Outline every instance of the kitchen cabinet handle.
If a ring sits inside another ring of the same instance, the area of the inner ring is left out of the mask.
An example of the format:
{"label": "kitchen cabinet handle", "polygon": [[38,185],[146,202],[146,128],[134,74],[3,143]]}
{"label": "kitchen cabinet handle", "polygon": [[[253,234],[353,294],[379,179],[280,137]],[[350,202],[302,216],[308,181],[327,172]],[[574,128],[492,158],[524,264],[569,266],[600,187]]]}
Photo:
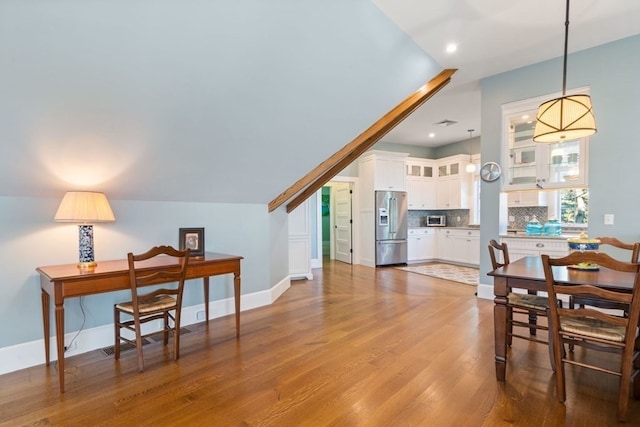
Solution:
{"label": "kitchen cabinet handle", "polygon": [[544,244],[542,243],[538,243],[537,242],[536,247],[541,248],[545,247],[544,246]]}

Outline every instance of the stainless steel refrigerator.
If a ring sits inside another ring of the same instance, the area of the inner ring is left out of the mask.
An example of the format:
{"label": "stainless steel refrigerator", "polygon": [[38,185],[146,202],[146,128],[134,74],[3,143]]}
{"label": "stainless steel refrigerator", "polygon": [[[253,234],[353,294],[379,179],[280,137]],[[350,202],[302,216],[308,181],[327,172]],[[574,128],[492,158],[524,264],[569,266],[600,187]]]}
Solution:
{"label": "stainless steel refrigerator", "polygon": [[408,205],[406,192],[392,191],[375,191],[375,220],[376,218],[375,230],[376,266],[390,265],[395,264],[407,264],[407,234],[408,230],[407,221],[407,215]]}

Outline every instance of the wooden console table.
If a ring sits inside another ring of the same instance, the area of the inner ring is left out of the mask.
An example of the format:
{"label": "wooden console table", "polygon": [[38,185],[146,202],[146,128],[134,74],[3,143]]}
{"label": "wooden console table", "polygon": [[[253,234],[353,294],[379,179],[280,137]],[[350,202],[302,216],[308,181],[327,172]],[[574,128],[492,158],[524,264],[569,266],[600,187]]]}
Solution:
{"label": "wooden console table", "polygon": [[[130,289],[128,264],[126,259],[121,260],[100,261],[94,269],[84,270],[77,268],[77,264],[70,264],[39,267],[35,270],[40,274],[46,365],[50,365],[50,298],[53,297],[55,306],[55,322],[58,363],[58,371],[60,392],[64,393],[64,299]],[[240,262],[244,257],[224,254],[207,252],[204,257],[190,257],[186,275],[187,279],[203,278],[206,320],[209,320],[209,276],[228,274],[234,274],[234,290],[236,329],[236,336],[239,337],[240,329]],[[149,263],[150,268],[161,266],[162,259]]]}

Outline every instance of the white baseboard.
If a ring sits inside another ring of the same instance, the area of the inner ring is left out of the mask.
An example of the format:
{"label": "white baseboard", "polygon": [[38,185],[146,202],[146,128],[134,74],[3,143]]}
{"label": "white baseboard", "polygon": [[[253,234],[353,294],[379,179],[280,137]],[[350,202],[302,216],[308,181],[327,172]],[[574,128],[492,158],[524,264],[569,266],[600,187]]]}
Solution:
{"label": "white baseboard", "polygon": [[493,285],[491,285],[479,283],[477,287],[477,297],[479,298],[492,300],[495,298]]}
{"label": "white baseboard", "polygon": [[[18,370],[45,363],[44,344],[44,339],[37,340],[12,346],[0,348],[0,375]],[[65,344],[72,347],[65,352],[66,357],[83,353],[110,346],[114,344],[114,328],[113,323],[81,331],[75,339],[77,331],[65,334]],[[288,276],[268,290],[242,295],[241,302],[241,311],[247,310],[272,304],[290,287],[290,278]],[[210,319],[226,316],[234,313],[235,309],[234,298],[210,301]],[[183,308],[181,326],[186,326],[204,321],[204,303]],[[51,338],[50,345],[51,362],[57,361],[57,354],[55,337]]]}

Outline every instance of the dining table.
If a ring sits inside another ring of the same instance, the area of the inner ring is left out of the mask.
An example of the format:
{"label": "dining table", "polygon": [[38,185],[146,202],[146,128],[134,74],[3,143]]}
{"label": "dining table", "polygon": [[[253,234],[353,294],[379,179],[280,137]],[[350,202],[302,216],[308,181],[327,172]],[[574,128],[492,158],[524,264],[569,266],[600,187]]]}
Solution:
{"label": "dining table", "polygon": [[[541,256],[525,256],[487,273],[494,280],[494,321],[496,378],[500,381],[506,381],[507,343],[507,295],[515,290],[546,292],[546,281]],[[562,266],[553,266],[554,281],[565,284],[588,284],[607,289],[632,292],[635,274],[616,271],[602,267],[587,270]]]}

